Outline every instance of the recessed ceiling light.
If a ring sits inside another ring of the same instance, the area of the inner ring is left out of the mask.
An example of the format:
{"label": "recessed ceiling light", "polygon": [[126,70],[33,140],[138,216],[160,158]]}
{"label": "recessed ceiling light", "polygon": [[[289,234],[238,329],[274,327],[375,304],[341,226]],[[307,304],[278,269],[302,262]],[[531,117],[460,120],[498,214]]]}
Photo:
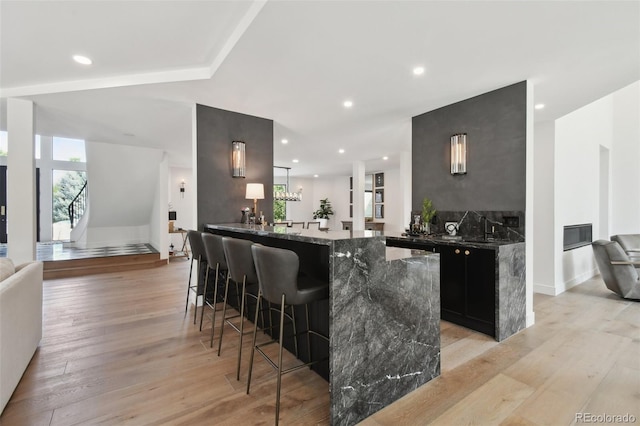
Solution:
{"label": "recessed ceiling light", "polygon": [[75,62],[85,65],[90,65],[92,64],[92,60],[90,58],[80,55],[74,55],[73,58]]}
{"label": "recessed ceiling light", "polygon": [[344,149],[340,149],[337,151],[341,154],[342,154],[346,151]]}
{"label": "recessed ceiling light", "polygon": [[346,108],[351,108],[353,106],[353,102],[350,100],[346,100],[343,102],[343,106]]}
{"label": "recessed ceiling light", "polygon": [[546,106],[543,104],[536,104],[534,107],[534,108],[540,110],[538,109],[542,109]]}
{"label": "recessed ceiling light", "polygon": [[318,174],[314,174],[314,178],[316,178],[320,176]]}
{"label": "recessed ceiling light", "polygon": [[288,140],[286,139],[282,139],[281,142],[283,144],[287,144],[288,142]]}
{"label": "recessed ceiling light", "polygon": [[413,68],[413,74],[416,75],[420,75],[424,74],[425,70],[425,68],[421,66],[420,66]]}
{"label": "recessed ceiling light", "polygon": [[297,159],[293,159],[292,161],[293,163],[297,163],[300,161]]}
{"label": "recessed ceiling light", "polygon": [[385,160],[388,160],[388,156],[385,156],[381,159]]}

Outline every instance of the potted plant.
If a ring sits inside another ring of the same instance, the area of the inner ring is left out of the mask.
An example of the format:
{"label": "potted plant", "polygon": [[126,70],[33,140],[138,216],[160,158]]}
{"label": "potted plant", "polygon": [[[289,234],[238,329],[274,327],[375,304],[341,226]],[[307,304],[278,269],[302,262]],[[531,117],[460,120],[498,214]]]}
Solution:
{"label": "potted plant", "polygon": [[430,234],[430,224],[437,211],[434,208],[431,200],[425,197],[422,204],[422,215],[421,213],[424,229],[427,234]]}
{"label": "potted plant", "polygon": [[318,219],[320,223],[320,228],[328,228],[328,219],[335,213],[332,209],[331,202],[326,198],[320,200],[320,205],[319,209],[313,212],[313,220]]}

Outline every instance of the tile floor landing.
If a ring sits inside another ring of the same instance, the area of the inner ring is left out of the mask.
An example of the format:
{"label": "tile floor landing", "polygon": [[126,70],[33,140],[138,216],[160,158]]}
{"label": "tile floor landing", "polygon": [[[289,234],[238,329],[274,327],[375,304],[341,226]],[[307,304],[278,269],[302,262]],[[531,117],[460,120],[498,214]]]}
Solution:
{"label": "tile floor landing", "polygon": [[[150,245],[146,243],[136,244],[129,244],[118,246],[111,246],[95,248],[86,248],[86,249],[70,247],[64,247],[63,242],[54,242],[50,243],[36,243],[36,259],[40,261],[50,261],[93,258],[126,255],[147,254],[160,253]],[[0,244],[0,257],[7,257],[7,243]]]}

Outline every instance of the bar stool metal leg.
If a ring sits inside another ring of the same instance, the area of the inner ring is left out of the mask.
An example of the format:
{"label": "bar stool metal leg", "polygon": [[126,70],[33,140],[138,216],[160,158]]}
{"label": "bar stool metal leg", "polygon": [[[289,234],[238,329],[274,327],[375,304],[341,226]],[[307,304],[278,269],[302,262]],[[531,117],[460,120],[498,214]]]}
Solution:
{"label": "bar stool metal leg", "polygon": [[[243,278],[241,298],[240,315],[240,324],[239,328],[240,340],[238,348],[237,368],[236,377],[237,380],[240,380],[240,367],[242,351],[242,344],[244,332],[244,316],[245,304],[246,296],[245,298],[246,284],[246,275]],[[254,325],[254,327],[257,327],[257,321]]]}
{"label": "bar stool metal leg", "polygon": [[225,287],[225,291],[224,298],[225,302],[223,306],[222,317],[222,321],[219,339],[218,350],[218,356],[220,356],[221,352],[221,347],[224,329],[226,318],[226,309],[227,305],[226,301],[228,300],[228,290],[229,286],[230,274],[228,274],[227,277]]}
{"label": "bar stool metal leg", "polygon": [[[275,421],[276,426],[277,426],[279,422],[280,400],[281,391],[282,373],[283,344],[284,332],[285,303],[285,296],[283,293],[282,295],[279,336],[279,345],[278,360],[277,375],[278,373],[277,382],[276,406]],[[297,336],[294,335],[294,341],[297,340]]]}
{"label": "bar stool metal leg", "polygon": [[[215,323],[215,319],[216,311],[215,307],[217,303],[218,287],[218,281],[220,272],[219,269],[219,265],[217,265],[216,268],[216,277],[214,290],[213,301],[213,305],[212,322],[212,326],[210,342],[210,346],[212,349],[213,345],[214,333]],[[224,303],[226,304],[226,299]]]}
{"label": "bar stool metal leg", "polygon": [[204,314],[204,308],[207,303],[206,300],[206,296],[208,288],[209,277],[209,273],[211,268],[208,265],[206,271],[205,275],[205,279],[203,293],[204,294],[203,299],[203,305],[201,311],[199,330],[200,331],[202,331],[203,318]]}
{"label": "bar stool metal leg", "polygon": [[[255,350],[254,350],[256,343],[257,331],[257,327],[254,327],[252,341],[252,349],[250,354],[249,367],[247,382],[247,386],[246,393],[249,394],[254,356]],[[260,307],[262,300],[262,296],[260,288],[258,291],[255,319],[256,324],[258,320],[258,312],[260,311]],[[271,319],[270,310],[269,312],[269,316]]]}
{"label": "bar stool metal leg", "polygon": [[185,317],[187,313],[188,311],[188,305],[189,293],[191,289],[191,280],[192,276],[193,266],[194,257],[191,257],[190,266],[190,270],[188,282],[186,298],[185,309]]}

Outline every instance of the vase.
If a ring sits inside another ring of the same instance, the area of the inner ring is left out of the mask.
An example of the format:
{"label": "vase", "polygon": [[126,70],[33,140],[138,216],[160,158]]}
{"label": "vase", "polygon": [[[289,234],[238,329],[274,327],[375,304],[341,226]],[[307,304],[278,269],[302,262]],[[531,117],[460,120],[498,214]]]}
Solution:
{"label": "vase", "polygon": [[427,235],[431,234],[430,229],[430,223],[426,222],[428,223],[423,223],[422,228],[423,226],[423,232],[426,236]]}

